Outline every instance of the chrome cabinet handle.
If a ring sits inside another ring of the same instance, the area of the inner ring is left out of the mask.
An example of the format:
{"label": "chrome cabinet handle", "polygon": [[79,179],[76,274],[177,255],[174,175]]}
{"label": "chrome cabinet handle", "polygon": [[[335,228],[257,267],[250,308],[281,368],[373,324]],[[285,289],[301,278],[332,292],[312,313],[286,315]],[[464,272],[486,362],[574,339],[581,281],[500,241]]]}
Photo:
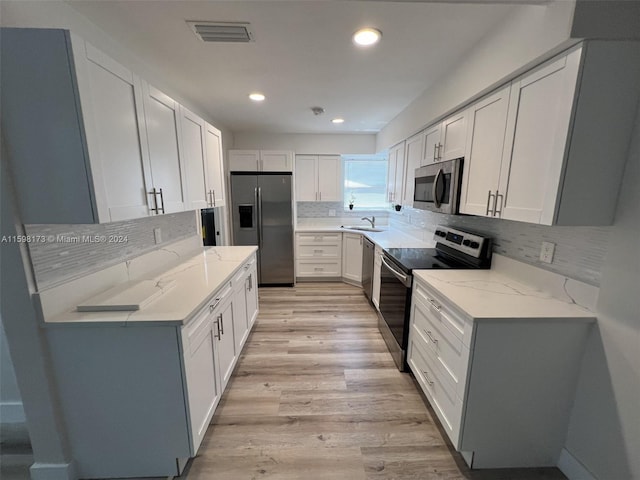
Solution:
{"label": "chrome cabinet handle", "polygon": [[488,193],[487,203],[486,210],[486,215],[488,216],[491,214],[492,217],[494,214],[494,210],[490,210],[491,198],[496,196],[492,194],[491,190],[489,190]]}
{"label": "chrome cabinet handle", "polygon": [[428,299],[429,303],[437,310],[439,311],[441,310],[441,306],[436,303],[435,302],[435,301],[429,298]]}
{"label": "chrome cabinet handle", "polygon": [[433,160],[434,162],[437,161],[437,152],[438,144],[436,143],[434,143],[434,147]]}
{"label": "chrome cabinet handle", "polygon": [[215,193],[215,189],[212,189],[213,205],[215,208],[216,204]]}
{"label": "chrome cabinet handle", "polygon": [[432,332],[427,330],[424,330],[429,339],[435,344],[438,344],[438,340],[436,339],[432,336]]}
{"label": "chrome cabinet handle", "polygon": [[[494,207],[494,216],[501,216],[503,206],[504,196],[503,194],[499,194],[499,192],[497,189],[496,193]],[[498,211],[497,204],[498,198],[500,198],[500,208]]]}
{"label": "chrome cabinet handle", "polygon": [[442,160],[442,154],[443,144],[439,143],[438,146],[438,160]]}
{"label": "chrome cabinet handle", "polygon": [[429,386],[433,386],[434,384],[434,382],[430,380],[427,372],[425,371],[423,371],[423,375],[425,376],[426,381]]}
{"label": "chrome cabinet handle", "polygon": [[248,289],[250,291],[252,291],[253,287],[253,275],[249,275],[249,277],[247,279],[249,284]]}
{"label": "chrome cabinet handle", "polygon": [[150,211],[155,213],[158,214],[159,212],[157,197],[157,190],[155,187],[150,191],[149,190],[148,195],[153,195],[154,207],[155,208],[150,208]]}
{"label": "chrome cabinet handle", "polygon": [[221,298],[219,297],[215,299],[214,303],[210,305],[210,311],[213,312],[220,302],[221,300]]}
{"label": "chrome cabinet handle", "polygon": [[221,314],[220,313],[218,317],[219,319],[221,328],[220,331],[221,334],[224,335],[224,330],[223,315]]}
{"label": "chrome cabinet handle", "polygon": [[163,189],[161,188],[160,187],[159,192],[161,203],[161,213],[165,214],[165,208],[163,194]]}
{"label": "chrome cabinet handle", "polygon": [[220,326],[220,322],[219,321],[221,316],[220,316],[216,318],[216,326],[217,324],[216,332],[214,332],[214,336],[217,340],[221,340]]}

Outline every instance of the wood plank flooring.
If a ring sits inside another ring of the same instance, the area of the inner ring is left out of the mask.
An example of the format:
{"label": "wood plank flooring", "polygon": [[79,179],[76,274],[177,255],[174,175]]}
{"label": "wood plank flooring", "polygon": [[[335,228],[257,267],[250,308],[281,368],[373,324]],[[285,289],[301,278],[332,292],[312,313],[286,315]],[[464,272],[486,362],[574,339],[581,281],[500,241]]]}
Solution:
{"label": "wood plank flooring", "polygon": [[552,480],[565,478],[558,469],[522,469],[469,471],[462,459],[445,440],[432,411],[426,405],[412,376],[398,371],[377,329],[377,316],[366,300],[361,289],[340,283],[305,283],[293,288],[263,288],[259,290],[260,314],[196,458],[191,461],[182,477],[189,480],[298,479],[318,480],[413,479]]}

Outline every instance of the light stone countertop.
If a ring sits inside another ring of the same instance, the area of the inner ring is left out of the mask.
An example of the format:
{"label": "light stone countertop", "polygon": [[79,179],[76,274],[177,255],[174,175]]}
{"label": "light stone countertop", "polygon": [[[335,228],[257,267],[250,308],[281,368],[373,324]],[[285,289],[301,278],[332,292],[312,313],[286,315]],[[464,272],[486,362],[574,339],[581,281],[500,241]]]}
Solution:
{"label": "light stone countertop", "polygon": [[428,284],[444,297],[475,320],[516,319],[558,319],[592,321],[596,318],[593,312],[577,304],[565,289],[564,298],[559,298],[532,286],[524,283],[492,267],[492,270],[414,270],[414,276]]}
{"label": "light stone countertop", "polygon": [[343,228],[336,226],[306,224],[302,226],[298,225],[295,229],[296,233],[319,232],[342,232],[360,234],[365,236],[382,248],[431,248],[435,247],[435,241],[423,241],[396,229],[386,226],[375,227],[384,231],[379,232],[375,232]]}
{"label": "light stone countertop", "polygon": [[86,312],[68,311],[49,319],[45,319],[45,325],[62,324],[92,325],[103,324],[118,324],[123,326],[140,322],[146,325],[155,324],[185,324],[204,307],[213,294],[231,280],[236,271],[257,251],[257,246],[225,246],[221,247],[206,247],[180,264],[162,273],[151,276],[148,280],[156,281],[158,288],[163,289],[166,285],[173,284],[173,286],[144,308],[138,311]]}

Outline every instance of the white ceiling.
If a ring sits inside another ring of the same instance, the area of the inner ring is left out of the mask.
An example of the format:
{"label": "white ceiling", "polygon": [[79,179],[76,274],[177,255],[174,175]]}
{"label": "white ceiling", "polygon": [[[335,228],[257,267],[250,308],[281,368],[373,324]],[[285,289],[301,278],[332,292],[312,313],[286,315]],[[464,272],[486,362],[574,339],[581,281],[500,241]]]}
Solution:
{"label": "white ceiling", "polygon": [[[196,104],[233,131],[307,133],[377,132],[399,113],[431,83],[447,72],[477,42],[518,6],[503,4],[463,4],[455,0],[451,3],[344,1],[176,1],[116,0],[104,1],[70,0],[69,4],[141,58],[189,101]],[[247,21],[251,23],[256,42],[243,44],[217,44],[201,42],[186,24],[186,20],[223,21]],[[384,32],[380,44],[371,49],[356,48],[351,41],[352,32],[364,26],[372,26]],[[246,95],[256,90],[264,92],[268,99],[260,105],[250,102]],[[316,117],[309,110],[316,105],[324,107],[327,113]],[[347,122],[335,126],[329,121],[336,116],[343,116]],[[527,0],[519,3],[541,3]]]}

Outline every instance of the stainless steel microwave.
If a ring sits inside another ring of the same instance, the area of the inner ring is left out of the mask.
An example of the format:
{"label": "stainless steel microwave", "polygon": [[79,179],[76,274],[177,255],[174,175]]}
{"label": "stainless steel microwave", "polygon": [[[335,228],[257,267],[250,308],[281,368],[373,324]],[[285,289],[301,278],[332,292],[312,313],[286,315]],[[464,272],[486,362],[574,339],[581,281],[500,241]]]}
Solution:
{"label": "stainless steel microwave", "polygon": [[452,160],[430,164],[415,170],[414,208],[428,210],[440,213],[451,214],[457,214],[459,205],[460,191],[463,168],[463,158],[458,158]]}

